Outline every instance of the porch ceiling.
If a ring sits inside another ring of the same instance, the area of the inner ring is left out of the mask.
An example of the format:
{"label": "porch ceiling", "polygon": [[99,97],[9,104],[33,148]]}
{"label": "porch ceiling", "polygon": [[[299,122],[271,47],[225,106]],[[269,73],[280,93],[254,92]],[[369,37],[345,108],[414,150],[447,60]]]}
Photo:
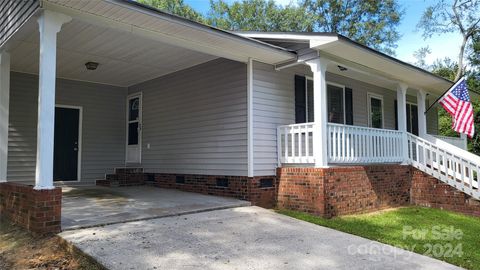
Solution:
{"label": "porch ceiling", "polygon": [[[74,19],[69,23],[65,24],[58,35],[57,52],[57,77],[126,87],[215,59],[217,57],[153,40],[136,36],[134,34],[87,23],[81,20]],[[39,36],[38,25],[35,18],[31,18],[15,36],[16,45],[11,47],[11,69],[15,71],[34,74],[38,74],[39,58]],[[99,67],[94,71],[86,70],[85,63],[90,61],[99,62]]]}

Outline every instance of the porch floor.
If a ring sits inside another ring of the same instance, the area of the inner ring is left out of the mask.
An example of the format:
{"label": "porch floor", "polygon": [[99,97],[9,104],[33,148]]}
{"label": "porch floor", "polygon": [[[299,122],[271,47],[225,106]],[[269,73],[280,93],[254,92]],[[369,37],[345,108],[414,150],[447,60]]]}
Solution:
{"label": "porch floor", "polygon": [[112,224],[124,222],[185,214],[220,209],[243,206],[249,206],[250,202],[224,197],[212,196],[180,191],[171,189],[165,189],[148,186],[128,187],[63,187],[62,210],[62,230],[68,230]]}

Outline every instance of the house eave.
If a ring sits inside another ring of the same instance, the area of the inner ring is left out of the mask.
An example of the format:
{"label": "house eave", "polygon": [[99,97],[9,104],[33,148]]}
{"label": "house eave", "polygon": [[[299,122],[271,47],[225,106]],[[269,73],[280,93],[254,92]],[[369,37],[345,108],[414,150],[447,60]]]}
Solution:
{"label": "house eave", "polygon": [[422,89],[436,95],[440,95],[453,84],[453,82],[437,75],[391,56],[368,47],[336,33],[306,33],[284,32],[237,32],[242,36],[260,39],[264,41],[276,41],[308,44],[309,49],[318,51],[321,56],[333,57],[337,60],[342,58],[346,62],[355,62],[364,66],[366,70],[373,71],[384,76],[390,80],[406,83],[411,87]]}
{"label": "house eave", "polygon": [[[60,0],[44,0],[40,3],[42,8],[62,13],[90,23],[103,25],[137,34],[174,45],[220,57],[247,63],[249,58],[271,64],[282,62],[296,58],[296,54],[286,49],[253,39],[244,37],[167,13],[131,0],[98,0],[90,4],[83,4],[73,1],[67,2]],[[115,12],[105,12],[105,10],[114,10]]]}

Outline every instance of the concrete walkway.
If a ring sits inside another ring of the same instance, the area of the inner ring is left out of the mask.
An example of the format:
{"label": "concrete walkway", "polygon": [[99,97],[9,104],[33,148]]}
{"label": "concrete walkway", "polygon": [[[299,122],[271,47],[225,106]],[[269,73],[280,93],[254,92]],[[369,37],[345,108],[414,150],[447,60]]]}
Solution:
{"label": "concrete walkway", "polygon": [[62,230],[67,230],[118,223],[183,214],[242,206],[250,206],[249,202],[238,200],[237,199],[205,195],[181,191],[172,189],[164,189],[146,186],[138,186],[136,187],[119,187],[115,188],[103,187],[91,187],[63,188],[62,211]]}
{"label": "concrete walkway", "polygon": [[110,269],[166,269],[171,270],[184,269],[339,269],[461,269],[443,262],[355,236],[294,219],[257,207],[240,207],[235,208],[170,217],[64,232],[59,235],[69,241]]}

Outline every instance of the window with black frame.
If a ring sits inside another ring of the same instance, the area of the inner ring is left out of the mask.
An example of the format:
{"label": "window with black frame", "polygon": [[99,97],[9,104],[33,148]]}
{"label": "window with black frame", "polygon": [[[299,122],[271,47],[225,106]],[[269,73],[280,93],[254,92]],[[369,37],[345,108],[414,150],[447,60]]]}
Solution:
{"label": "window with black frame", "polygon": [[[327,83],[327,96],[328,122],[342,124],[353,125],[353,100],[352,89],[339,85],[331,83]],[[314,121],[314,109],[313,80],[307,77],[297,75],[295,78],[295,117],[296,123],[305,123]]]}

